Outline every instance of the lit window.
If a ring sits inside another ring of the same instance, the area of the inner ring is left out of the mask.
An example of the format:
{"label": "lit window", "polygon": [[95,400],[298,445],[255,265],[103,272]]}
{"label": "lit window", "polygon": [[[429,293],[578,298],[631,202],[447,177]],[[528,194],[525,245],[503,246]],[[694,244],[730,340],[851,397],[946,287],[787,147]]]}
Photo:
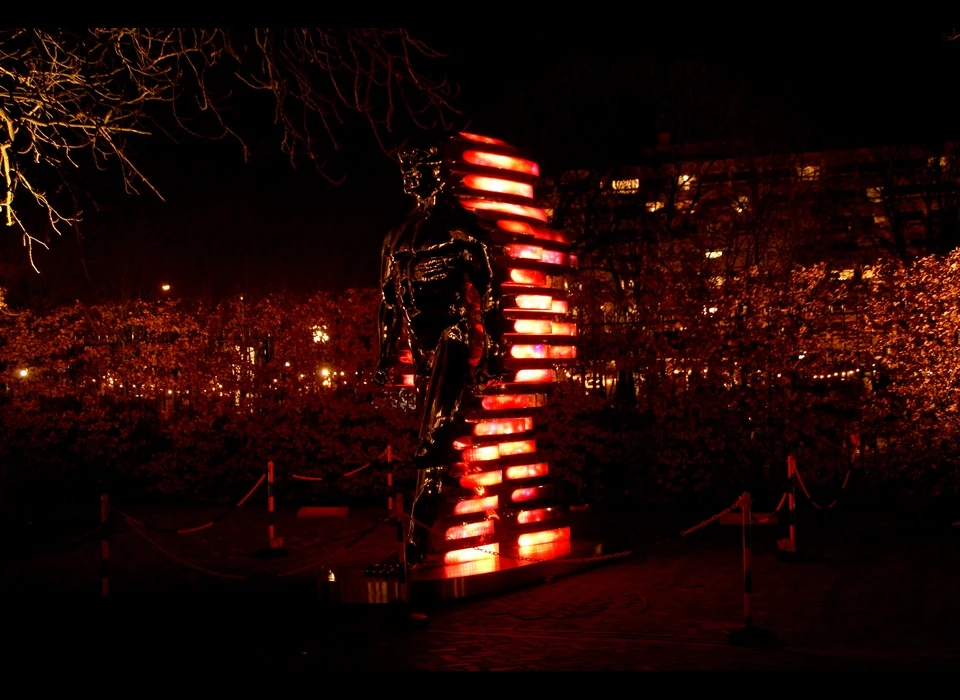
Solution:
{"label": "lit window", "polygon": [[678,177],[678,184],[680,189],[687,190],[691,189],[694,186],[696,178],[694,176],[687,174],[683,174]]}
{"label": "lit window", "polygon": [[862,278],[865,279],[870,279],[874,277],[874,270],[869,268],[865,268],[862,272]]}
{"label": "lit window", "polygon": [[639,188],[639,181],[638,177],[633,179],[620,179],[611,181],[611,187],[614,191],[628,193],[636,192]]}
{"label": "lit window", "polygon": [[880,215],[878,215],[873,217],[874,224],[879,225],[887,225],[887,217]]}
{"label": "lit window", "polygon": [[797,168],[798,175],[801,180],[813,180],[819,177],[820,173],[820,167],[817,165],[809,165],[803,166]]}
{"label": "lit window", "polygon": [[663,203],[659,201],[646,202],[646,210],[649,212],[655,212],[663,208]]}
{"label": "lit window", "polygon": [[326,332],[326,328],[325,324],[324,326],[314,326],[312,329],[314,342],[325,342],[329,341],[329,336]]}
{"label": "lit window", "polygon": [[722,251],[716,250],[718,251],[707,251],[705,255],[706,259],[716,259],[722,257],[723,254]]}
{"label": "lit window", "polygon": [[947,168],[949,165],[949,160],[948,156],[940,156],[939,158],[935,156],[928,158],[928,167],[934,168],[938,166],[938,164],[940,168]]}
{"label": "lit window", "polygon": [[737,213],[742,213],[746,210],[749,203],[749,198],[745,196],[740,196],[737,201],[735,205],[735,209]]}
{"label": "lit window", "polygon": [[876,203],[881,201],[882,197],[882,189],[878,187],[872,187],[866,189],[866,195],[868,199],[872,202]]}
{"label": "lit window", "polygon": [[848,280],[853,279],[854,275],[854,269],[845,269],[839,272],[838,277],[841,280]]}

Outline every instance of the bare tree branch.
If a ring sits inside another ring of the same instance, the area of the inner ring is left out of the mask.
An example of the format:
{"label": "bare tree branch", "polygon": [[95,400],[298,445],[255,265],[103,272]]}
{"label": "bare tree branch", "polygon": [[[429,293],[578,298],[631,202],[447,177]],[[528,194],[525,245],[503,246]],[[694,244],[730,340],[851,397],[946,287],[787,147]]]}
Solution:
{"label": "bare tree branch", "polygon": [[[38,236],[40,227],[59,233],[61,225],[75,225],[83,219],[76,203],[77,176],[87,167],[118,170],[126,193],[138,193],[143,187],[161,196],[146,173],[133,162],[130,140],[159,134],[175,139],[181,134],[212,138],[234,137],[248,159],[250,153],[240,129],[228,115],[233,85],[267,95],[274,103],[274,122],[283,130],[279,146],[294,166],[299,158],[308,158],[326,177],[324,152],[341,148],[339,129],[351,115],[366,121],[385,153],[396,148],[389,137],[399,122],[410,128],[448,127],[447,119],[455,114],[452,85],[428,76],[425,65],[442,56],[400,28],[259,28],[245,31],[216,28],[102,28],[53,30],[17,28],[0,30],[0,216],[6,226],[19,229],[33,267],[33,244],[46,245]],[[38,214],[46,217],[47,225],[39,224]]]}

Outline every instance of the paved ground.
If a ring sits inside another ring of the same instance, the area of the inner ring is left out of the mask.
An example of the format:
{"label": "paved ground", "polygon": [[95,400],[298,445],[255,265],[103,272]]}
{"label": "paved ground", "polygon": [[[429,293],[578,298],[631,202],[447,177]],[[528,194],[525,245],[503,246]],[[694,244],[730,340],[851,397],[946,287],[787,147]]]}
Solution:
{"label": "paved ground", "polygon": [[[740,529],[713,524],[689,536],[651,547],[669,529],[676,535],[683,527],[661,523],[660,531],[630,515],[582,514],[581,532],[625,532],[638,554],[548,583],[478,599],[449,602],[418,611],[428,615],[425,625],[412,626],[402,605],[334,608],[314,603],[317,571],[361,568],[392,548],[394,532],[384,525],[347,548],[381,513],[371,509],[345,519],[297,520],[293,512],[282,512],[277,524],[290,556],[266,561],[252,556],[265,542],[265,519],[257,512],[243,513],[194,536],[146,533],[152,544],[128,527],[118,527],[111,550],[113,599],[104,607],[99,599],[99,543],[95,538],[68,546],[37,548],[16,550],[0,571],[17,645],[12,657],[20,663],[113,664],[125,670],[166,666],[247,669],[281,668],[300,671],[485,670],[539,671],[920,670],[960,670],[960,528],[876,515],[802,514],[801,533],[807,560],[788,563],[777,558],[777,527],[754,527],[754,623],[777,636],[776,649],[744,648],[728,644],[728,633],[743,624]],[[166,509],[137,510],[136,518],[178,527],[204,521],[211,511]]]}

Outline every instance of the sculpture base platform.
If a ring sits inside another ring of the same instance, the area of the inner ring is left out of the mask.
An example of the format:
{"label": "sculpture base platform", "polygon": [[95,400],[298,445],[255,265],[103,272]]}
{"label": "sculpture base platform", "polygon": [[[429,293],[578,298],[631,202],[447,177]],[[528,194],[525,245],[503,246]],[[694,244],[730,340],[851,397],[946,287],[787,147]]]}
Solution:
{"label": "sculpture base platform", "polygon": [[604,555],[603,543],[571,541],[565,554],[549,558],[527,547],[523,553],[505,550],[498,556],[457,564],[425,564],[409,569],[405,584],[397,577],[380,577],[349,573],[330,582],[325,574],[320,577],[318,593],[321,601],[351,605],[406,603],[418,605],[503,592],[525,586],[548,582],[557,577],[582,571],[598,563],[594,558]]}

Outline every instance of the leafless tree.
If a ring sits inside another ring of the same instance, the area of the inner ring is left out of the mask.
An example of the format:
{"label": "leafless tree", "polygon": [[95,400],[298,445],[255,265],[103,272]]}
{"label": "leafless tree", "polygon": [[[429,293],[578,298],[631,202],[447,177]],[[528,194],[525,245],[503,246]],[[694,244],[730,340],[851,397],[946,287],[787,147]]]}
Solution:
{"label": "leafless tree", "polygon": [[228,111],[236,88],[265,94],[274,104],[274,120],[282,132],[280,146],[293,162],[305,157],[326,175],[324,155],[340,147],[341,128],[349,117],[365,119],[381,146],[389,153],[397,144],[391,133],[398,121],[414,127],[446,126],[447,117],[453,115],[454,88],[444,80],[431,77],[431,63],[441,55],[403,29],[365,28],[297,28],[236,30],[219,28],[112,28],[62,29],[0,28],[0,216],[6,226],[18,229],[33,265],[33,244],[46,245],[37,233],[44,228],[60,233],[63,226],[76,225],[82,215],[80,183],[90,168],[118,171],[127,193],[145,190],[161,195],[135,161],[131,145],[136,138],[160,134],[175,138],[185,135],[237,138],[246,158],[249,154],[243,135]]}

